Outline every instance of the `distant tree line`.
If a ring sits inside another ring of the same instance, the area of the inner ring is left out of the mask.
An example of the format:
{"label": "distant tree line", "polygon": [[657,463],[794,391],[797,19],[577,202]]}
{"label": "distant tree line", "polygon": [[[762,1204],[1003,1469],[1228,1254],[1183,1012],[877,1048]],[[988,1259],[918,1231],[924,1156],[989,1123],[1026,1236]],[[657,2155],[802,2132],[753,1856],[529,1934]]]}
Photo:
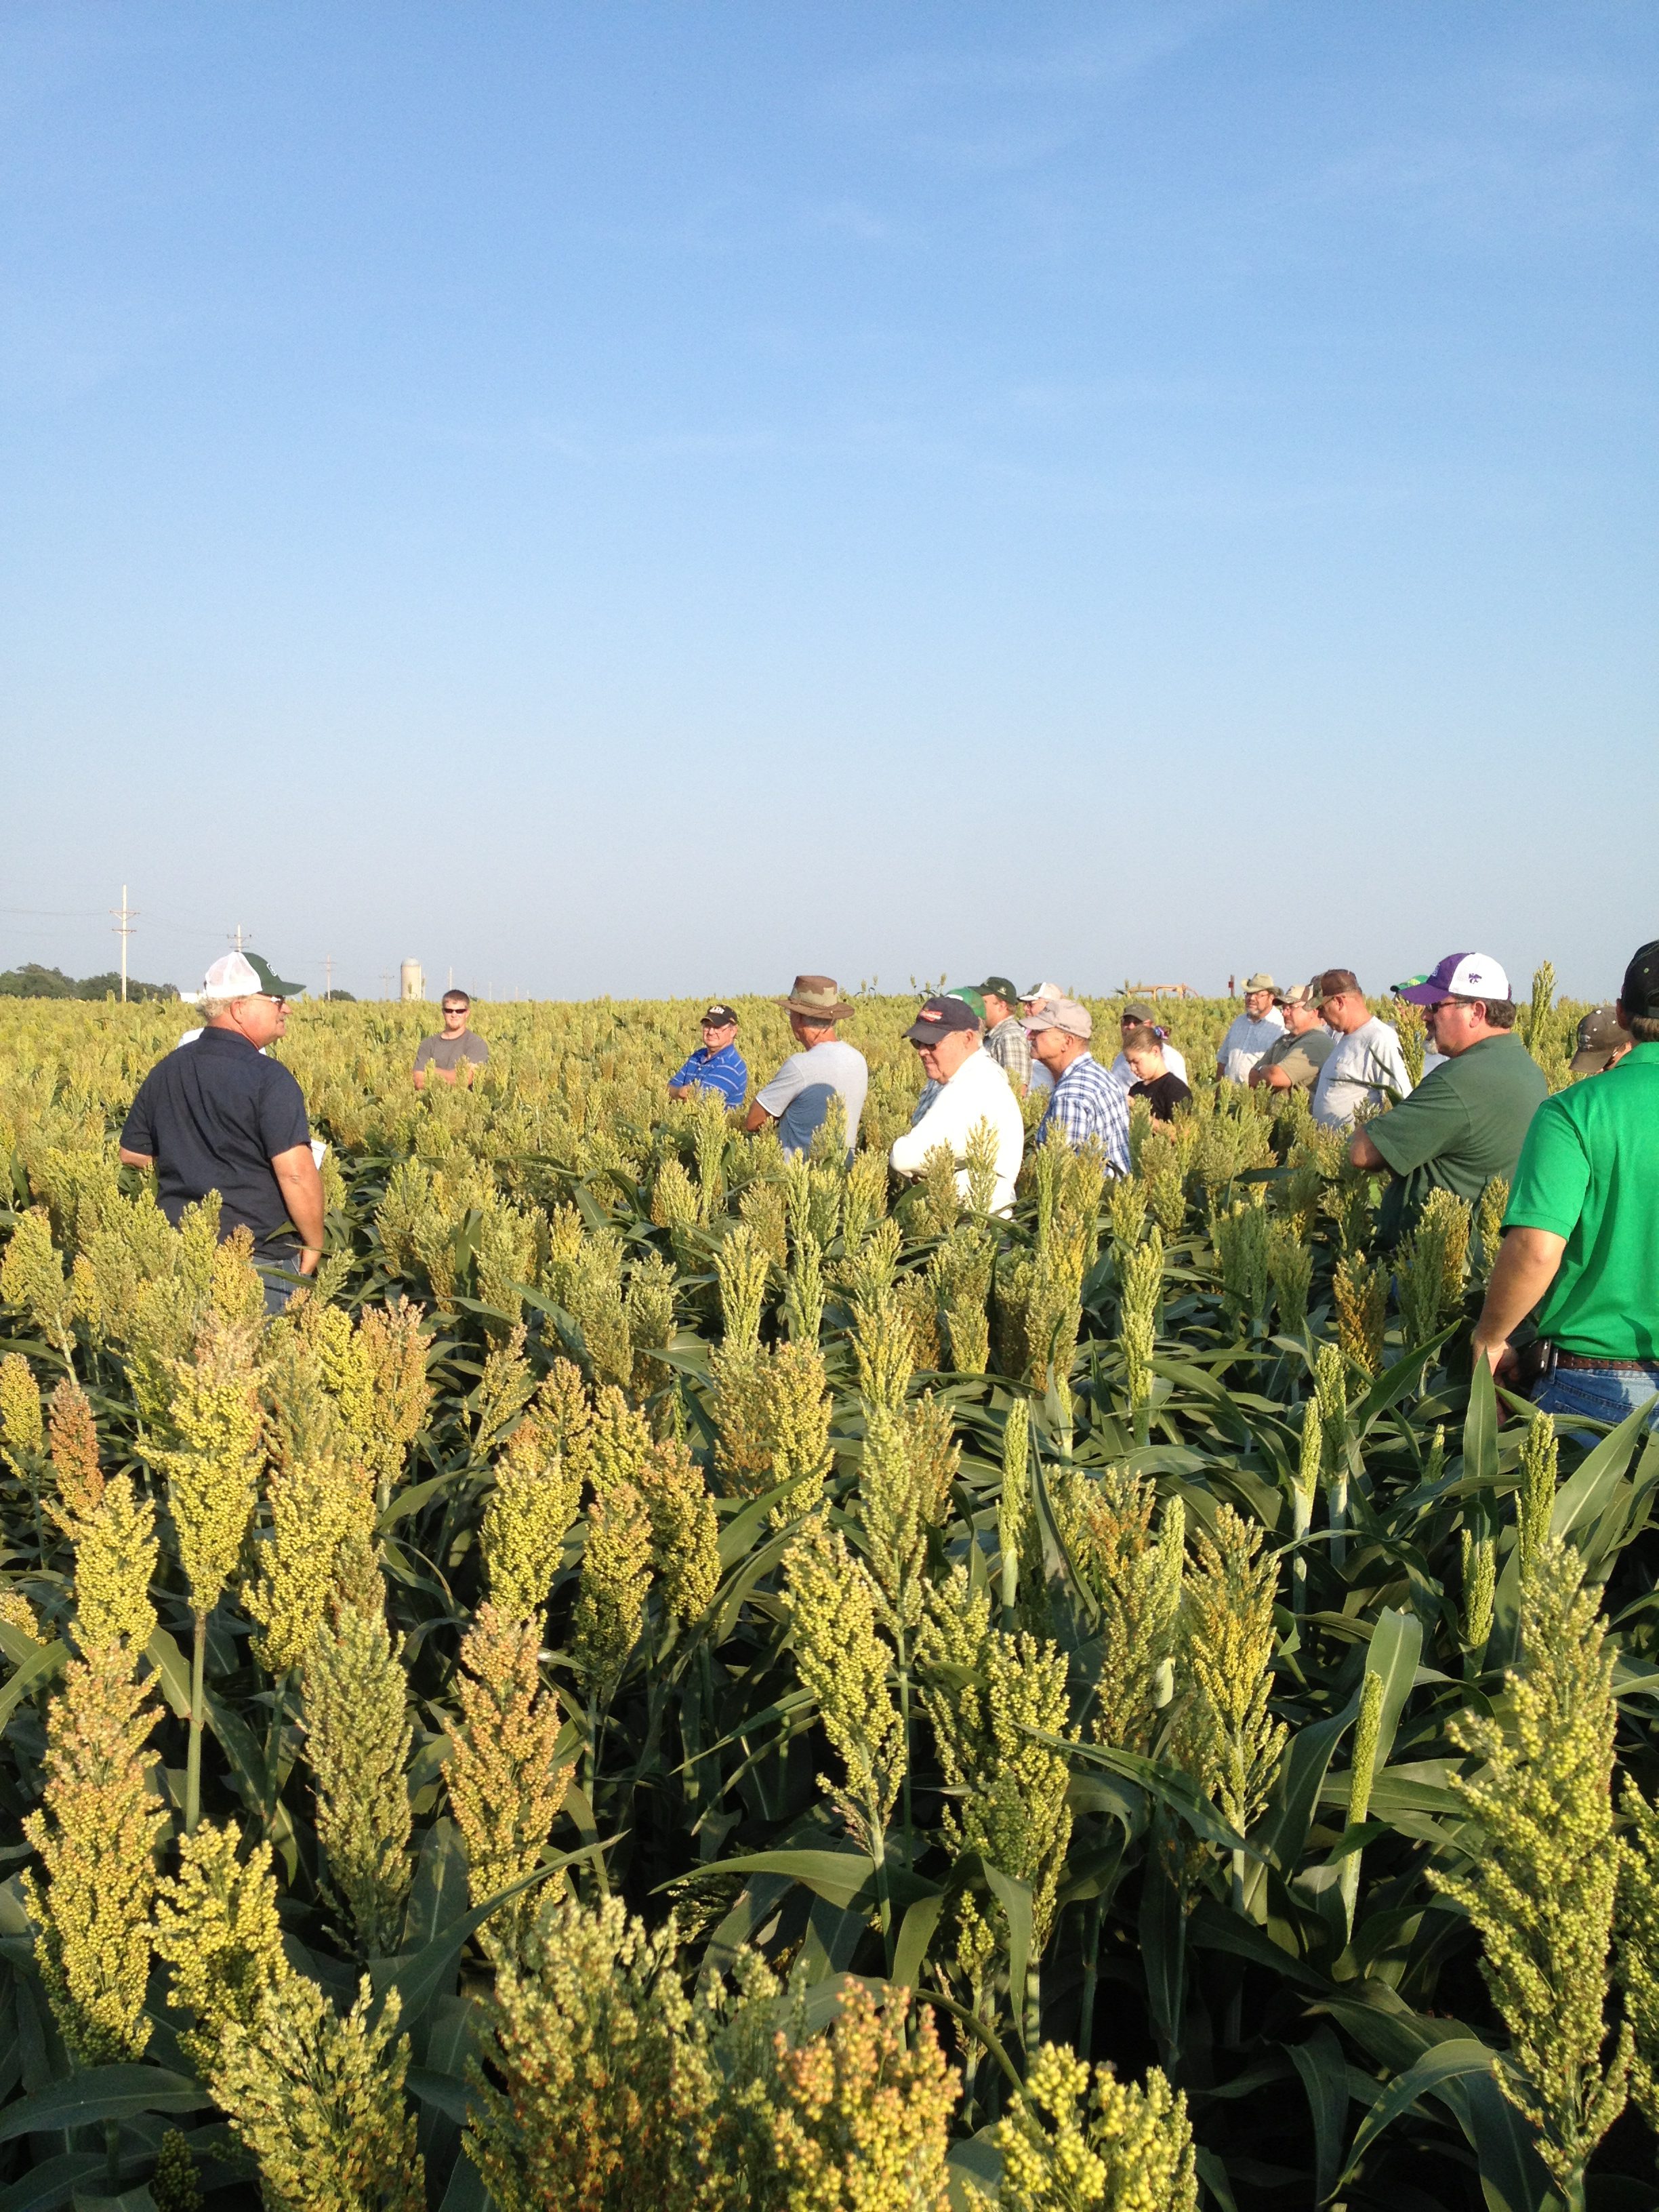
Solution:
{"label": "distant tree line", "polygon": [[[93,1000],[120,997],[120,976],[113,970],[82,979],[72,979],[58,969],[27,962],[15,969],[0,972],[0,996],[24,998]],[[126,994],[130,1001],[173,1000],[179,996],[174,985],[143,982],[129,976]]]}

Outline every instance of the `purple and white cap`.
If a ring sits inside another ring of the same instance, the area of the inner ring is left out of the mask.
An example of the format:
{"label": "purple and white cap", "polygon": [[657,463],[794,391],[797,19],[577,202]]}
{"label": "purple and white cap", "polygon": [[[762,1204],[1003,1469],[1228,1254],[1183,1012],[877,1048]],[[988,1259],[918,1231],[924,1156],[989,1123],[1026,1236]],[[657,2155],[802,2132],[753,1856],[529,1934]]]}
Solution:
{"label": "purple and white cap", "polygon": [[1398,997],[1419,1006],[1431,1006],[1454,997],[1507,1002],[1510,996],[1510,982],[1504,969],[1494,958],[1478,951],[1448,955],[1421,982],[1400,988]]}

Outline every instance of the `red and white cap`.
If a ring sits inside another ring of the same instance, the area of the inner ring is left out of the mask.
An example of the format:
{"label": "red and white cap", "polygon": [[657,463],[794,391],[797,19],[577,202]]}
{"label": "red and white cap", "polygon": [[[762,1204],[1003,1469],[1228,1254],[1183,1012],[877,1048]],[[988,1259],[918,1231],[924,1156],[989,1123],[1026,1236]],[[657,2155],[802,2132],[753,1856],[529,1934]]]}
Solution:
{"label": "red and white cap", "polygon": [[1403,987],[1398,992],[1399,998],[1423,1006],[1431,1006],[1454,997],[1504,1002],[1510,999],[1510,981],[1504,969],[1493,957],[1477,951],[1449,955],[1420,983]]}

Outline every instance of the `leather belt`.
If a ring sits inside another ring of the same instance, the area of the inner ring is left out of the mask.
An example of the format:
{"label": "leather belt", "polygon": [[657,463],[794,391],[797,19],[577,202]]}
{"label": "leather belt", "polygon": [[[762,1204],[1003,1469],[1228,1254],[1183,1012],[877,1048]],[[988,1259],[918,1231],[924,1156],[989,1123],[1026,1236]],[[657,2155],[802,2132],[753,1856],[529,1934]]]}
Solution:
{"label": "leather belt", "polygon": [[1571,1370],[1633,1372],[1647,1375],[1659,1375],[1659,1362],[1647,1362],[1582,1356],[1557,1349],[1553,1360],[1558,1367]]}

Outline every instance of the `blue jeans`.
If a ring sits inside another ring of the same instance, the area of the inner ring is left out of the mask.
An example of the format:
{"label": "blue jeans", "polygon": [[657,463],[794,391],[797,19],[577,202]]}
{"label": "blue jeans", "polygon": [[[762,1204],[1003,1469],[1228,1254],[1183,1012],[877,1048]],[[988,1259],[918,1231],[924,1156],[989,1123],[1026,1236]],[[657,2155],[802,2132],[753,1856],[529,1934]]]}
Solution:
{"label": "blue jeans", "polygon": [[1536,1392],[1534,1401],[1540,1410],[1568,1419],[1589,1419],[1614,1426],[1639,1406],[1659,1398],[1659,1364],[1648,1363],[1613,1368],[1584,1369],[1557,1368]]}

